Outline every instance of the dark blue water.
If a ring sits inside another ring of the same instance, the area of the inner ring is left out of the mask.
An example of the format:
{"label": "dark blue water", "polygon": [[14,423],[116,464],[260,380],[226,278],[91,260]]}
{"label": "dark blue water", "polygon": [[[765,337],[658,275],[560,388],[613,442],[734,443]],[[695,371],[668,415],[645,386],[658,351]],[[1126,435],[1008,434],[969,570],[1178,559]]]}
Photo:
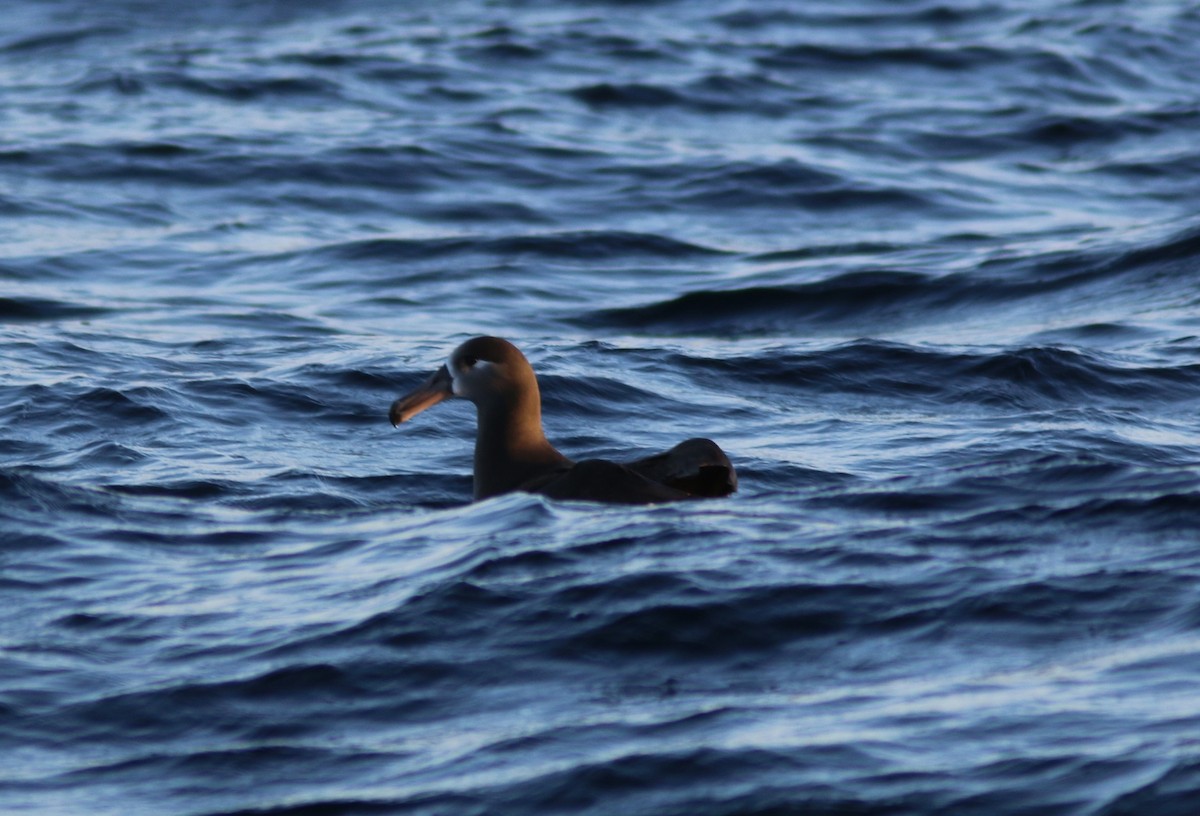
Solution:
{"label": "dark blue water", "polygon": [[[0,812],[48,814],[679,814],[928,814],[996,816],[1193,816],[1200,800],[1200,11],[1186,2],[985,2],[444,3],[31,1],[6,4],[0,68]],[[468,336],[507,336],[540,371],[548,436],[572,457],[636,458],[697,434],[715,438],[738,464],[742,491],[727,500],[642,508],[587,506],[516,495],[469,505],[473,410],[452,402],[393,430],[386,409]]]}

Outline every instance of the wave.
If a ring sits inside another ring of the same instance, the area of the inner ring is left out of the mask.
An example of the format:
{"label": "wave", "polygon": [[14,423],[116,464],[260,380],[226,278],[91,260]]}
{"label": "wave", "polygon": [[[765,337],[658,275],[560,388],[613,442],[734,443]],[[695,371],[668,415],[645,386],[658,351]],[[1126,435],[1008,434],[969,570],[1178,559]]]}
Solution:
{"label": "wave", "polygon": [[496,237],[420,239],[379,238],[354,241],[331,245],[306,252],[344,261],[378,260],[403,261],[477,254],[508,257],[525,255],[548,260],[575,260],[588,262],[630,257],[643,258],[679,259],[724,254],[719,250],[659,235],[617,231],[583,231]]}
{"label": "wave", "polygon": [[121,27],[103,25],[96,25],[72,29],[66,28],[45,31],[0,42],[0,52],[22,53],[71,49],[92,39],[106,37],[125,32]]}
{"label": "wave", "polygon": [[[969,273],[929,274],[903,270],[857,270],[806,283],[697,290],[646,305],[595,310],[578,317],[576,323],[591,328],[610,327],[663,333],[720,336],[760,333],[788,333],[847,324],[864,328],[892,322],[909,323],[931,319],[952,320],[965,309],[982,309],[1040,300],[1048,295],[1074,290],[1081,296],[1093,289],[1101,297],[1127,297],[1132,288],[1147,283],[1159,288],[1187,273],[1200,251],[1200,229],[1189,228],[1159,242],[1140,247],[1039,255],[987,264]],[[813,250],[799,250],[794,253],[778,252],[758,258],[771,260],[809,257]],[[860,251],[852,246],[843,251]]]}
{"label": "wave", "polygon": [[804,284],[780,286],[757,286],[727,290],[698,290],[650,305],[599,310],[584,315],[577,320],[586,327],[613,327],[685,334],[696,333],[712,336],[801,331],[806,325],[851,322],[867,326],[884,319],[909,316],[914,309],[945,310],[957,297],[987,298],[986,287],[977,280],[949,280],[911,272],[882,270],[846,273],[827,280]]}
{"label": "wave", "polygon": [[[874,72],[880,72],[900,67],[914,66],[946,71],[961,72],[1002,66],[1012,69],[1013,50],[980,45],[924,46],[841,46],[811,43],[778,46],[755,60],[758,64],[770,69],[831,69],[844,70],[852,68]],[[1036,55],[1042,59],[1051,59],[1057,55],[1043,54]]]}
{"label": "wave", "polygon": [[218,137],[192,136],[180,141],[120,142],[107,144],[59,143],[31,149],[10,150],[0,155],[0,160],[13,166],[40,170],[56,177],[93,181],[164,181],[202,186],[227,185],[232,181],[303,182],[307,184],[378,188],[382,190],[420,190],[454,177],[454,169],[441,166],[435,154],[417,147],[388,148],[376,147],[353,147],[306,155],[279,155],[272,151],[242,152]]}
{"label": "wave", "polygon": [[138,95],[143,93],[176,91],[219,98],[235,103],[281,99],[336,99],[343,93],[340,85],[325,78],[306,76],[255,77],[249,76],[199,76],[184,72],[163,70],[134,72],[98,68],[76,82],[73,87],[78,93],[115,92],[124,95]]}
{"label": "wave", "polygon": [[694,372],[709,371],[714,379],[754,386],[777,385],[800,390],[925,400],[944,405],[967,403],[1018,406],[1031,409],[1041,406],[1133,406],[1149,396],[1158,404],[1183,403],[1200,398],[1200,364],[1188,362],[1177,365],[1136,364],[1092,351],[1055,347],[1027,347],[996,351],[964,352],[863,340],[809,352],[777,351],[769,354],[711,360],[684,358],[681,362]]}
{"label": "wave", "polygon": [[705,115],[740,114],[773,118],[784,117],[799,107],[817,109],[829,101],[804,90],[803,86],[785,83],[765,72],[741,73],[711,73],[678,85],[643,82],[614,83],[606,82],[578,86],[565,91],[571,98],[595,110],[626,109],[633,111],[679,111]]}
{"label": "wave", "polygon": [[[45,518],[66,514],[76,514],[81,518],[102,522],[113,517],[117,504],[113,498],[93,489],[70,484],[55,478],[49,465],[34,467],[0,467],[0,523],[5,529],[5,546],[8,546],[10,531],[15,548],[20,540],[27,542],[45,540],[64,545],[69,542],[54,535],[44,536],[37,531],[45,529]],[[73,457],[82,467],[94,465],[100,468],[129,463],[128,453],[117,446],[95,445]]]}
{"label": "wave", "polygon": [[707,206],[718,209],[764,207],[779,209],[802,208],[827,213],[839,210],[854,210],[904,208],[909,210],[935,208],[949,204],[945,195],[934,189],[915,190],[903,187],[868,183],[825,170],[792,162],[777,162],[766,164],[733,163],[716,169],[700,168],[683,168],[686,174],[668,195],[673,205],[686,207]]}
{"label": "wave", "polygon": [[0,323],[70,320],[85,320],[110,314],[113,310],[109,308],[52,299],[29,297],[0,297]]}

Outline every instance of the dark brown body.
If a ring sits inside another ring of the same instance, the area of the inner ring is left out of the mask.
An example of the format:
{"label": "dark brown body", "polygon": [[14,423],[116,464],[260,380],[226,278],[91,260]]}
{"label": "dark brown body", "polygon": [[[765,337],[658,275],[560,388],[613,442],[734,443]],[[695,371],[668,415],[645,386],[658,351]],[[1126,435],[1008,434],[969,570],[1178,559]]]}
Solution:
{"label": "dark brown body", "polygon": [[727,495],[737,490],[737,475],[730,461],[716,443],[704,438],[689,439],[666,452],[625,464],[599,460],[570,461],[547,441],[542,428],[540,392],[533,370],[519,350],[507,341],[493,337],[477,337],[457,347],[445,364],[418,389],[394,402],[389,415],[395,425],[453,395],[470,399],[477,407],[478,421],[474,465],[474,496],[476,500],[519,490],[559,499],[622,503],[650,503]]}

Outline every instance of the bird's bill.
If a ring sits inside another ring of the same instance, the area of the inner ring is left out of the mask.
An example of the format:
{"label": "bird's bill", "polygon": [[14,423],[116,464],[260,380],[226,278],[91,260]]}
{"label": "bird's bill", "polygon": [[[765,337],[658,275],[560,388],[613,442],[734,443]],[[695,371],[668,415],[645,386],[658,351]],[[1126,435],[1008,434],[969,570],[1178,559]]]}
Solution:
{"label": "bird's bill", "polygon": [[406,421],[421,412],[454,395],[452,390],[453,382],[447,366],[443,364],[433,375],[414,391],[394,401],[390,407],[389,418],[394,426]]}

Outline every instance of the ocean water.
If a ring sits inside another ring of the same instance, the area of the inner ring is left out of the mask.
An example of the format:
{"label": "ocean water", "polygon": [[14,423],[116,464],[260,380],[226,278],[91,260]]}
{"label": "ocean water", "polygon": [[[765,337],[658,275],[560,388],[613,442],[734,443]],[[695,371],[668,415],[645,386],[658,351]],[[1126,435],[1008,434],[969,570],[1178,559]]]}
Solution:
{"label": "ocean water", "polygon": [[[0,48],[0,781],[0,812],[73,816],[427,814],[1194,816],[1200,803],[1200,10],[1168,0],[551,3],[460,0],[435,4],[28,0],[7,4]],[[474,411],[451,401],[393,430],[386,410],[465,338],[486,332],[513,340],[539,370],[548,436],[570,457],[636,458],[697,434],[718,440],[738,466],[742,490],[728,499],[651,507],[604,507],[517,495],[469,503]]]}

